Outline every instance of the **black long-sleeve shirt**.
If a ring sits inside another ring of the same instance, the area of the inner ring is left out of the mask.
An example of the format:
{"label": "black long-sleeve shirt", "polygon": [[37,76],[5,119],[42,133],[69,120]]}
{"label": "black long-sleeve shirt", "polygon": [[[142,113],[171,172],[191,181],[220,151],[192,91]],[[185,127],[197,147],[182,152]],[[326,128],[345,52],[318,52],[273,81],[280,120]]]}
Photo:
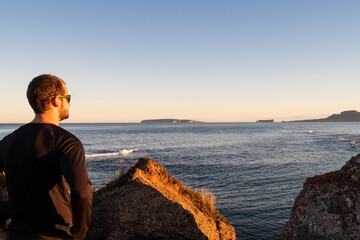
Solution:
{"label": "black long-sleeve shirt", "polygon": [[84,239],[90,223],[91,214],[92,190],[86,167],[84,149],[81,141],[72,134],[61,127],[52,124],[30,123],[19,128],[0,141],[0,171],[5,171],[9,198],[11,223],[8,231],[32,233],[65,238],[67,234],[55,228],[55,224],[72,225],[71,230],[74,239]]}

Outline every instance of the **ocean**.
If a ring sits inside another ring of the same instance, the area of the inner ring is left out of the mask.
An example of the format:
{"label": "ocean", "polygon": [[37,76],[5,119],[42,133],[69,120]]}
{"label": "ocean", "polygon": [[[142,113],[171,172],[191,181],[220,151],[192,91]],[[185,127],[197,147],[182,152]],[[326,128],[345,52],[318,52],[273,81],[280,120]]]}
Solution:
{"label": "ocean", "polygon": [[[94,187],[99,188],[125,171],[141,157],[150,157],[162,164],[174,176],[187,186],[199,191],[204,187],[216,196],[216,206],[235,228],[237,239],[246,240],[277,239],[290,216],[292,206],[296,197],[300,192],[306,178],[327,172],[337,170],[351,158],[359,153],[360,135],[360,123],[204,123],[182,124],[142,124],[138,123],[120,124],[87,124],[62,124],[61,126],[73,133],[83,142],[86,154],[89,175]],[[0,139],[20,126],[19,124],[0,124]]]}

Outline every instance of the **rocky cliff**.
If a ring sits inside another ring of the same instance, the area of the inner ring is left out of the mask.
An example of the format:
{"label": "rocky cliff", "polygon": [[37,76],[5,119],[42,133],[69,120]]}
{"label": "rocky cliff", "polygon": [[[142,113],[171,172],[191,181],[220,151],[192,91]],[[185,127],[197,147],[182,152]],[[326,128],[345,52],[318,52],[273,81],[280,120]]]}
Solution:
{"label": "rocky cliff", "polygon": [[280,237],[281,240],[300,240],[309,239],[320,240],[330,239],[339,240],[343,239],[350,240],[360,239],[360,154],[350,159],[340,170],[313,177],[307,179],[300,194],[296,199],[293,207],[290,219],[287,223]]}
{"label": "rocky cliff", "polygon": [[228,222],[214,207],[214,202],[202,194],[196,192],[186,187],[168,173],[162,166],[152,159],[140,159],[138,163],[134,166],[121,178],[111,183],[106,187],[95,193],[94,198],[92,221],[87,240],[104,239],[170,239],[174,240],[179,239],[235,239],[235,233],[234,229]]}

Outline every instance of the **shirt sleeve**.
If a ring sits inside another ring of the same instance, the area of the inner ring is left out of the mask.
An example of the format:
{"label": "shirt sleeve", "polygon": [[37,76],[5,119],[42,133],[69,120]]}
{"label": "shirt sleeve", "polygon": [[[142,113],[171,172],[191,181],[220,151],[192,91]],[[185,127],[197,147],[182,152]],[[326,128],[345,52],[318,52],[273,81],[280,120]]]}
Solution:
{"label": "shirt sleeve", "polygon": [[3,228],[5,227],[6,222],[10,217],[9,212],[9,208],[6,204],[2,203],[0,203],[0,227]]}
{"label": "shirt sleeve", "polygon": [[[4,227],[6,222],[10,217],[8,203],[3,201],[5,199],[0,199],[0,227]],[[3,153],[3,148],[2,150],[3,144],[3,140],[1,140],[0,143],[0,187],[2,188],[6,188],[6,183],[5,176],[3,173],[4,169],[3,164],[4,164]],[[4,189],[0,189],[0,191],[4,191]],[[7,189],[6,190],[7,192]]]}
{"label": "shirt sleeve", "polygon": [[70,187],[70,199],[73,216],[73,225],[71,228],[71,233],[75,239],[84,239],[89,227],[91,218],[92,200],[92,192],[91,183],[89,179],[86,166],[84,149],[82,143],[76,137],[67,139],[62,150],[62,155],[60,158],[60,167],[66,180]]}
{"label": "shirt sleeve", "polygon": [[1,140],[0,143],[0,174],[4,171],[3,160],[4,162],[3,157],[3,148],[2,150],[3,142],[5,140]]}

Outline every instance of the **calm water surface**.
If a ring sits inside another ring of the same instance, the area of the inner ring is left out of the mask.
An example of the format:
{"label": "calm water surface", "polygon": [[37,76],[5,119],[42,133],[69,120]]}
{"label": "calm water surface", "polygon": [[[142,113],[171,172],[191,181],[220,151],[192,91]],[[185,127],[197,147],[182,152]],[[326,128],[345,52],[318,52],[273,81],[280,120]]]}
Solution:
{"label": "calm water surface", "polygon": [[[140,157],[151,157],[165,166],[170,173],[188,186],[198,190],[205,188],[214,193],[217,199],[217,205],[223,215],[227,217],[237,232],[237,238],[245,240],[274,239],[278,238],[290,214],[293,203],[307,177],[339,169],[350,157],[359,154],[360,132],[360,123],[206,123],[198,124],[62,124],[64,128],[78,136],[83,143],[86,151],[89,175],[95,187],[102,187],[120,171],[125,171]],[[18,127],[16,124],[0,124],[0,139]]]}

